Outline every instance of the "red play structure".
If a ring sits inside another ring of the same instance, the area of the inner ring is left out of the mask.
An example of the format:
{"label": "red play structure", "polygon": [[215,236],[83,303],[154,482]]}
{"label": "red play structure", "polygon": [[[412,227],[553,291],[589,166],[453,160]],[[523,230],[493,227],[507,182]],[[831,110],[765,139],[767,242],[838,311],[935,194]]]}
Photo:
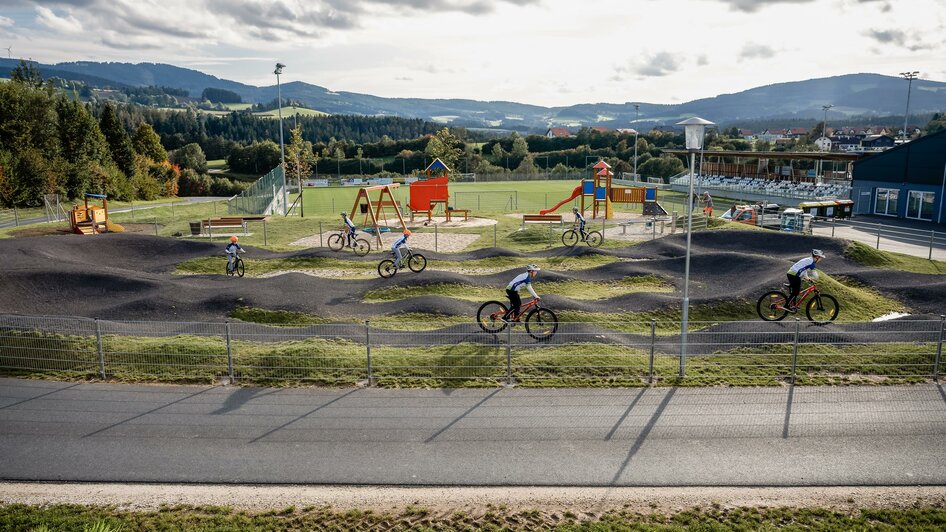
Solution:
{"label": "red play structure", "polygon": [[[449,175],[449,169],[438,157],[425,170],[428,179],[411,183],[409,203],[412,219],[415,214],[423,214],[427,216],[428,222],[432,220],[433,211],[437,205],[443,205],[446,221],[451,221],[451,215],[462,213],[466,220],[469,210],[448,209],[449,193],[448,187]],[[434,177],[430,177],[437,174],[441,175]]]}

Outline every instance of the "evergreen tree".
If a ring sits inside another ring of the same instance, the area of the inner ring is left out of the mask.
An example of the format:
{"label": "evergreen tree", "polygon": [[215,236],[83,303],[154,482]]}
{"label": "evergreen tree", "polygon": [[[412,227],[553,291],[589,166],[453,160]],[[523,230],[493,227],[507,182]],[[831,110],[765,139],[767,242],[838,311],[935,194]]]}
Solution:
{"label": "evergreen tree", "polygon": [[149,158],[154,162],[159,163],[168,160],[168,156],[167,152],[162,145],[160,139],[150,124],[141,122],[132,139],[132,143],[135,151],[139,154]]}
{"label": "evergreen tree", "polygon": [[127,133],[121,123],[115,111],[110,104],[106,103],[103,109],[100,121],[100,128],[108,143],[112,158],[120,170],[129,178],[133,177],[136,170],[135,156],[135,152],[130,139]]}

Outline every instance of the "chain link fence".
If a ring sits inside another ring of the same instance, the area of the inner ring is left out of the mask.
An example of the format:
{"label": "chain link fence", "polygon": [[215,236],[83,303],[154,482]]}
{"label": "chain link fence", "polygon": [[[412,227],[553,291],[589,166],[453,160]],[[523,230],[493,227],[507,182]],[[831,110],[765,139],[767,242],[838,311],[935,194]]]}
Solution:
{"label": "chain link fence", "polygon": [[681,349],[680,322],[562,322],[552,337],[538,340],[520,323],[497,333],[486,333],[476,324],[460,324],[434,330],[411,330],[407,325],[396,328],[363,323],[271,327],[247,322],[208,323],[115,321],[80,318],[0,315],[0,370],[9,375],[50,375],[71,378],[104,378],[182,382],[233,382],[259,385],[302,383],[306,384],[452,387],[509,385],[542,386],[750,385],[884,383],[908,383],[940,378],[945,320],[905,320],[835,323],[822,327],[803,321],[691,323],[685,351]]}

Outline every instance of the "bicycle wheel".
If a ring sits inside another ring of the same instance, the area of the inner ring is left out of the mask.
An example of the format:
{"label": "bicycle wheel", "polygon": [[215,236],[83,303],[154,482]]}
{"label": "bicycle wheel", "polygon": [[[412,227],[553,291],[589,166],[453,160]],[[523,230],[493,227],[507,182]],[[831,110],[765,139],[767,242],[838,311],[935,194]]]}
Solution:
{"label": "bicycle wheel", "polygon": [[578,233],[574,230],[568,230],[563,233],[562,237],[562,241],[565,246],[570,247],[574,247],[578,243],[579,239]]}
{"label": "bicycle wheel", "polygon": [[239,277],[243,277],[245,272],[245,267],[244,263],[241,259],[237,258],[236,260],[235,267],[236,273]]}
{"label": "bicycle wheel", "polygon": [[380,262],[378,266],[378,271],[379,275],[383,278],[389,278],[393,276],[397,271],[394,261],[390,259],[385,259]]}
{"label": "bicycle wheel", "polygon": [[353,250],[356,255],[360,256],[364,256],[370,252],[370,245],[368,241],[360,238],[355,241]]}
{"label": "bicycle wheel", "polygon": [[779,321],[785,318],[788,312],[785,308],[787,301],[787,296],[779,291],[771,291],[762,296],[757,303],[757,312],[761,319],[768,321]]}
{"label": "bicycle wheel", "polygon": [[530,336],[537,340],[547,340],[556,332],[558,324],[557,316],[551,310],[544,308],[538,308],[530,311],[526,317],[525,322],[525,327]]}
{"label": "bicycle wheel", "polygon": [[477,312],[477,321],[480,327],[486,332],[495,333],[502,331],[508,324],[500,319],[506,313],[507,308],[503,303],[496,301],[488,301],[480,306]]}
{"label": "bicycle wheel", "polygon": [[330,235],[327,241],[327,244],[330,250],[335,251],[341,250],[344,246],[345,240],[342,234],[337,233]]}
{"label": "bicycle wheel", "polygon": [[840,308],[837,299],[831,295],[822,293],[813,297],[806,306],[806,314],[809,320],[817,324],[825,324],[831,322],[838,316]]}
{"label": "bicycle wheel", "polygon": [[420,254],[412,254],[408,261],[408,266],[411,271],[418,273],[422,271],[426,268],[427,262],[426,258]]}
{"label": "bicycle wheel", "polygon": [[603,241],[603,236],[600,232],[596,231],[589,232],[587,237],[586,242],[590,247],[596,247],[600,246]]}
{"label": "bicycle wheel", "polygon": [[[231,268],[229,263],[229,261],[225,267],[226,269],[226,275],[231,276],[235,275],[234,274],[234,270],[232,269]],[[234,261],[234,265],[235,267],[235,263]]]}

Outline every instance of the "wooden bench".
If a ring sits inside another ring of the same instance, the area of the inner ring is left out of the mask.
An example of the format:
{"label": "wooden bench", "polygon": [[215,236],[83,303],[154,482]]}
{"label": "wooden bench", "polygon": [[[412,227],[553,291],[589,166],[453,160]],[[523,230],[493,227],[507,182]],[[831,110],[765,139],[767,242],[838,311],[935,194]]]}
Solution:
{"label": "wooden bench", "polygon": [[241,217],[222,217],[207,219],[201,221],[201,227],[209,230],[231,228],[240,228],[245,234],[247,230],[247,222]]}
{"label": "wooden bench", "polygon": [[432,213],[433,215],[432,209],[421,210],[417,210],[411,209],[410,212],[410,219],[413,223],[415,214],[421,214],[426,215],[428,223],[432,221]]}
{"label": "wooden bench", "polygon": [[563,218],[561,214],[549,214],[545,215],[537,214],[523,214],[523,223],[538,222],[545,222],[549,223],[554,222],[563,223]]}
{"label": "wooden bench", "polygon": [[446,222],[450,222],[452,217],[462,213],[464,221],[468,221],[468,217],[470,210],[466,209],[448,209],[446,212]]}

